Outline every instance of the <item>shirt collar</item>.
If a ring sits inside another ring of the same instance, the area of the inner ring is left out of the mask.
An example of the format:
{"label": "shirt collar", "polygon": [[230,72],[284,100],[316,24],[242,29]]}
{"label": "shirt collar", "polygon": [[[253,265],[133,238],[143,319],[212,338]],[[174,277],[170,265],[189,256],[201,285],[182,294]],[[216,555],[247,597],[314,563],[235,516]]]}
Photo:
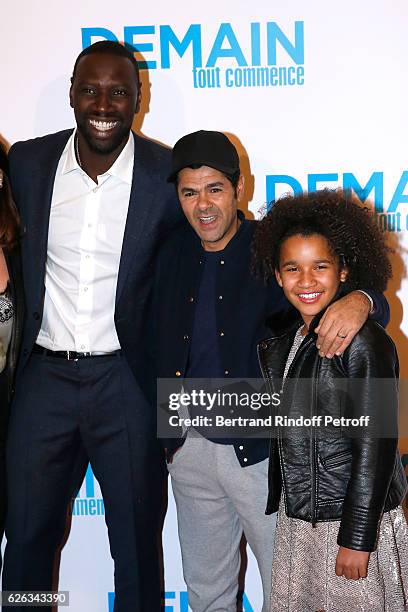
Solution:
{"label": "shirt collar", "polygon": [[[130,185],[132,184],[134,159],[134,142],[133,133],[130,132],[128,140],[118,157],[110,168],[101,176],[105,176],[109,175],[117,177],[120,180]],[[83,172],[77,161],[75,151],[75,139],[77,130],[74,130],[68,141],[63,153],[65,157],[61,173],[63,175],[76,170]]]}
{"label": "shirt collar", "polygon": [[133,133],[130,132],[128,140],[117,159],[108,171],[105,173],[116,177],[120,180],[130,185],[132,184],[134,159],[134,140]]}
{"label": "shirt collar", "polygon": [[62,154],[65,158],[61,171],[62,176],[63,175],[73,171],[74,170],[81,170],[81,169],[76,159],[75,150],[75,140],[76,130],[74,130],[69,139],[66,145]]}

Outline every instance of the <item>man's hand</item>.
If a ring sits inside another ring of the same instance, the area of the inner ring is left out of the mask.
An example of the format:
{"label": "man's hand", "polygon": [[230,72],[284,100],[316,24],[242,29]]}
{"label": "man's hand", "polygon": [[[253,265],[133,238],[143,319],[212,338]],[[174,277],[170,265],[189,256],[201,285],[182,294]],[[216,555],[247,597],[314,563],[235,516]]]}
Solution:
{"label": "man's hand", "polygon": [[343,353],[356,334],[367,320],[370,310],[371,305],[369,299],[362,293],[358,291],[353,291],[328,307],[315,331],[318,333],[317,346],[320,356],[331,358],[335,354],[339,355]]}
{"label": "man's hand", "polygon": [[344,576],[348,579],[356,580],[367,577],[367,572],[370,553],[361,551],[354,550],[340,546],[339,549],[336,560],[335,572],[337,576]]}

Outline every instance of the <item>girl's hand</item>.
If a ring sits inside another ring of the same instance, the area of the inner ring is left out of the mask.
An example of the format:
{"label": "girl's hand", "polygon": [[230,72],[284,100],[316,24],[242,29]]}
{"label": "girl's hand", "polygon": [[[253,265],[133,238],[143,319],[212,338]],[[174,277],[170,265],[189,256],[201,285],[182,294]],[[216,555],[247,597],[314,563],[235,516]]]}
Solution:
{"label": "girl's hand", "polygon": [[339,549],[336,560],[335,572],[338,577],[343,575],[348,579],[359,580],[357,579],[367,577],[367,571],[370,554],[369,552],[358,551],[340,546]]}

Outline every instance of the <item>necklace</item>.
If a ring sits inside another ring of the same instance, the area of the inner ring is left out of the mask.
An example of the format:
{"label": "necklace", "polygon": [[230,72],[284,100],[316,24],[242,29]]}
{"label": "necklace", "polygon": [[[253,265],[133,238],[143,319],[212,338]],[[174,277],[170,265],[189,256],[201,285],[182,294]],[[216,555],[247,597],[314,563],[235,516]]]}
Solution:
{"label": "necklace", "polygon": [[75,150],[77,161],[81,169],[82,169],[82,164],[79,152],[78,136],[76,133],[74,142],[75,144]]}

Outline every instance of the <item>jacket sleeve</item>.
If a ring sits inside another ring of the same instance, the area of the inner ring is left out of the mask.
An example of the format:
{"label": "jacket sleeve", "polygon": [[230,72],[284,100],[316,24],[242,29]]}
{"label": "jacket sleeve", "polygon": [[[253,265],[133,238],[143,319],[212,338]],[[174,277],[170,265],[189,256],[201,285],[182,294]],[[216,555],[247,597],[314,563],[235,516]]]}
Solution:
{"label": "jacket sleeve", "polygon": [[373,301],[374,311],[369,317],[372,320],[377,322],[384,328],[388,325],[390,318],[390,310],[388,302],[384,294],[376,292],[369,290],[363,290],[370,296]]}
{"label": "jacket sleeve", "polygon": [[368,322],[357,336],[343,355],[343,363],[348,379],[347,416],[358,417],[366,416],[370,418],[368,428],[358,427],[351,434],[352,459],[351,474],[344,502],[338,537],[338,544],[346,548],[370,552],[376,549],[379,526],[397,458],[398,394],[398,358],[394,344],[388,336],[376,323]]}

